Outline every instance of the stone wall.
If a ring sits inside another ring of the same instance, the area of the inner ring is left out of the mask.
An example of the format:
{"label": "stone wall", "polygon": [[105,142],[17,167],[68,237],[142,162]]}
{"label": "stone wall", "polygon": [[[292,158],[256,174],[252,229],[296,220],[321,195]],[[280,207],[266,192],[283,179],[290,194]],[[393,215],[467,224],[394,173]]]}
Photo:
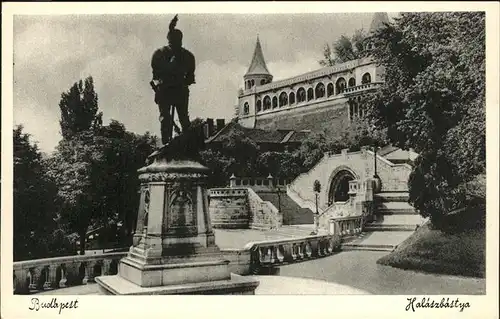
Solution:
{"label": "stone wall", "polygon": [[250,227],[256,229],[276,229],[282,226],[283,222],[283,216],[273,204],[267,201],[263,201],[252,189],[248,189],[248,201],[250,209],[251,214],[251,218]]}
{"label": "stone wall", "polygon": [[210,198],[209,210],[213,228],[225,228],[240,229],[249,228],[250,218],[250,212],[247,198],[248,194],[248,190],[245,188],[217,188],[209,190]]}
{"label": "stone wall", "polygon": [[215,228],[238,229],[250,228],[259,229],[275,229],[282,226],[283,220],[283,216],[273,204],[267,201],[263,201],[251,188],[215,188],[209,190],[210,199],[209,210],[212,226]]}

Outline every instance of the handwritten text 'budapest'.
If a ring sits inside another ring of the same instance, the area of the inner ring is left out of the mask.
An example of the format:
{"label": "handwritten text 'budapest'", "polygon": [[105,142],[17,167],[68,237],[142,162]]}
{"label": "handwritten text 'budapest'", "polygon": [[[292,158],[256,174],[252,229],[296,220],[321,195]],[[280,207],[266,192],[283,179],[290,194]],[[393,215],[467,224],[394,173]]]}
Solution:
{"label": "handwritten text 'budapest'", "polygon": [[32,298],[31,300],[31,304],[29,308],[29,310],[39,311],[41,309],[59,309],[59,315],[63,309],[73,309],[78,308],[78,299],[70,301],[60,302],[57,301],[57,298],[52,298],[50,302],[43,302],[38,299],[40,298]]}
{"label": "handwritten text 'budapest'", "polygon": [[415,297],[411,298],[407,298],[408,302],[409,302],[405,309],[407,311],[411,311],[415,312],[417,308],[454,308],[461,309],[458,311],[463,312],[464,308],[469,308],[470,306],[468,302],[460,302],[458,298],[450,301],[450,298],[443,298],[439,301],[432,300],[429,298],[423,298],[419,300]]}

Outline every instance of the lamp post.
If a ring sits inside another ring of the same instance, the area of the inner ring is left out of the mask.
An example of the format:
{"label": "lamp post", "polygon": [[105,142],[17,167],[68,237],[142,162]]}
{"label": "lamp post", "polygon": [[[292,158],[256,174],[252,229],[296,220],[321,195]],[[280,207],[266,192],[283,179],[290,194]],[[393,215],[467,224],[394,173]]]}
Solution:
{"label": "lamp post", "polygon": [[278,203],[278,212],[281,213],[281,205],[280,196],[280,192],[281,190],[279,186],[277,186]]}
{"label": "lamp post", "polygon": [[315,229],[314,231],[317,235],[319,231],[319,218],[318,201],[318,197],[321,190],[321,185],[319,181],[317,180],[315,180],[313,186],[313,190],[315,194],[315,202],[316,206],[315,219],[314,223],[315,225]]}

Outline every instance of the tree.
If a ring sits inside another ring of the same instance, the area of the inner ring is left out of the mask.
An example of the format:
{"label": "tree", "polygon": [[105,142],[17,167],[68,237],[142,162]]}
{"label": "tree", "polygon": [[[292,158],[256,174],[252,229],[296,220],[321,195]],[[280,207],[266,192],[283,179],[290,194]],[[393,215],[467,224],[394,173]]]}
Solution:
{"label": "tree", "polygon": [[102,112],[98,112],[98,97],[94,89],[94,85],[93,78],[90,76],[83,81],[75,82],[69,90],[69,91],[62,93],[59,105],[61,113],[61,121],[60,119],[61,132],[64,139],[69,139],[76,134],[89,130],[96,130],[100,128],[102,124]]}
{"label": "tree", "polygon": [[386,128],[389,139],[396,146],[406,149],[412,148],[420,154],[409,181],[410,201],[424,216],[429,216],[437,226],[448,212],[465,204],[466,196],[461,186],[485,171],[485,19],[484,12],[455,12],[450,13],[403,13],[394,24],[378,30],[372,37],[374,48],[371,55],[385,68],[385,84],[366,102],[370,107],[370,116],[377,126]]}
{"label": "tree", "polygon": [[123,239],[130,241],[133,230],[139,198],[137,193],[139,186],[137,171],[140,167],[144,166],[147,156],[152,153],[156,144],[156,137],[152,136],[147,132],[143,135],[139,135],[126,131],[125,126],[118,121],[112,120],[108,126],[104,126],[97,132],[85,131],[73,136],[70,140],[61,140],[52,159],[51,168],[51,174],[56,177],[59,188],[61,219],[70,231],[77,232],[79,236],[80,246],[80,254],[84,254],[86,234],[90,227],[110,226],[123,222]]}
{"label": "tree", "polygon": [[226,185],[229,178],[232,174],[243,176],[252,176],[255,172],[256,163],[259,152],[259,146],[242,132],[238,130],[233,130],[221,137],[220,148],[207,149],[200,152],[202,163],[211,169],[212,175],[210,184],[213,186],[222,186]]}
{"label": "tree", "polygon": [[13,206],[14,228],[14,260],[31,259],[38,258],[45,256],[49,253],[49,238],[57,226],[54,220],[55,215],[54,204],[56,191],[55,186],[45,174],[43,159],[36,143],[31,143],[29,134],[23,132],[23,128],[20,124],[13,131],[14,161]]}
{"label": "tree", "polygon": [[256,166],[255,170],[262,176],[266,176],[270,174],[276,178],[284,178],[291,179],[297,177],[301,172],[301,167],[300,158],[289,152],[269,152],[260,153],[256,161]]}
{"label": "tree", "polygon": [[343,35],[337,40],[333,44],[333,48],[328,44],[325,45],[323,53],[323,60],[320,60],[319,62],[321,66],[333,66],[333,65],[361,58],[365,56],[366,52],[365,48],[368,37],[363,30],[356,30],[353,36],[350,38],[344,35]]}

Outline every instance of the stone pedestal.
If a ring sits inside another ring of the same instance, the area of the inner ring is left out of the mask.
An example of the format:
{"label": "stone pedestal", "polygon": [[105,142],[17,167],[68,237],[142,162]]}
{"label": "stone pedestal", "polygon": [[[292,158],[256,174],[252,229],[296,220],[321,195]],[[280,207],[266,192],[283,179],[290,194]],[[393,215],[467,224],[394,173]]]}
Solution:
{"label": "stone pedestal", "polygon": [[104,292],[110,294],[252,294],[259,283],[249,278],[231,275],[228,265],[229,261],[225,260],[215,241],[208,210],[208,196],[206,186],[208,169],[195,160],[169,158],[164,154],[155,154],[152,164],[140,169],[141,192],[136,231],[132,245],[127,256],[120,261],[118,276],[103,276],[94,278]]}

